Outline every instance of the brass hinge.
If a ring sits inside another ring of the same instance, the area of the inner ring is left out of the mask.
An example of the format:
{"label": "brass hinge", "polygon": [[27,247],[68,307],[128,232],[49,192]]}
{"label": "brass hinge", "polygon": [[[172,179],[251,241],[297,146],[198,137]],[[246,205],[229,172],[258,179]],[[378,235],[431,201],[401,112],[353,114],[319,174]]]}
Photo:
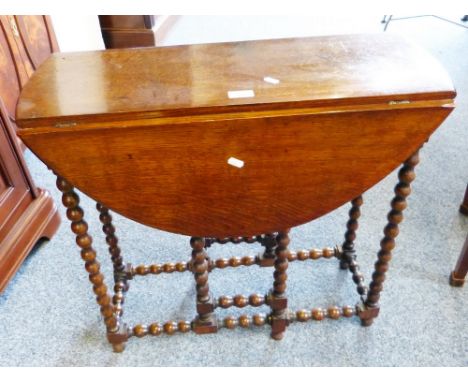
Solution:
{"label": "brass hinge", "polygon": [[55,127],[72,127],[77,125],[77,123],[75,122],[66,122],[62,123],[57,123],[56,122]]}
{"label": "brass hinge", "polygon": [[411,102],[408,100],[392,100],[394,101],[389,101],[389,105],[405,104],[409,104]]}

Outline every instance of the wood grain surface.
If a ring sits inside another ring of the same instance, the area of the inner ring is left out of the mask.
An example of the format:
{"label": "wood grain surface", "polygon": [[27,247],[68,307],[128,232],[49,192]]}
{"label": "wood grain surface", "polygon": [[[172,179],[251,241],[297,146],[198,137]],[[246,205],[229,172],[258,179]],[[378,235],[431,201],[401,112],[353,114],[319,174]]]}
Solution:
{"label": "wood grain surface", "polygon": [[[64,118],[73,122],[75,117],[93,121],[98,114],[108,117],[116,114],[119,120],[129,114],[129,119],[174,115],[178,116],[214,112],[273,110],[330,105],[336,106],[405,100],[447,99],[454,97],[453,85],[445,72],[434,59],[420,48],[393,35],[377,34],[371,35],[337,36],[223,43],[76,53],[56,53],[42,66],[23,91],[18,107],[18,117],[23,120],[34,119],[28,126],[42,124],[41,119],[60,120]],[[251,90],[255,96],[248,98],[228,98],[228,91]],[[266,76],[278,80],[276,85],[265,81]]]}
{"label": "wood grain surface", "polygon": [[[199,237],[247,236],[282,231],[321,216],[363,193],[387,175],[421,146],[452,110],[455,91],[445,71],[424,52],[398,37],[383,34],[363,36],[344,36],[291,39],[55,55],[38,70],[23,91],[19,103],[17,117],[22,139],[47,165],[82,191],[111,209],[141,223],[168,231]],[[227,90],[254,90],[255,97],[230,99]],[[264,75],[281,81],[276,84],[264,81]]]}

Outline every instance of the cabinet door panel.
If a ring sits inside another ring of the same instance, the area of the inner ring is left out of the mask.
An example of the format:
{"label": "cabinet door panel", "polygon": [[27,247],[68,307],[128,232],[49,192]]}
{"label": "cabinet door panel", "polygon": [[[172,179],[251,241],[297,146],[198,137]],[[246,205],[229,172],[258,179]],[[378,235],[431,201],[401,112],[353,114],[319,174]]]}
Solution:
{"label": "cabinet door panel", "polygon": [[21,168],[8,132],[6,123],[0,117],[0,243],[11,227],[27,206],[31,202],[32,198],[27,181],[18,169]]}
{"label": "cabinet door panel", "polygon": [[19,96],[21,87],[19,78],[12,51],[7,41],[6,34],[6,21],[5,16],[2,16],[0,28],[0,40],[0,95],[9,117],[13,122],[15,115],[16,104]]}
{"label": "cabinet door panel", "polygon": [[37,68],[58,48],[55,36],[52,29],[50,19],[46,16],[20,16],[2,15],[0,18],[0,96],[7,111],[8,116],[11,122],[15,122],[15,112],[17,100],[21,90]]}
{"label": "cabinet door panel", "polygon": [[28,57],[34,69],[36,69],[49,57],[53,50],[47,28],[45,16],[27,15],[29,16],[15,16],[15,18],[18,28],[19,33]]}

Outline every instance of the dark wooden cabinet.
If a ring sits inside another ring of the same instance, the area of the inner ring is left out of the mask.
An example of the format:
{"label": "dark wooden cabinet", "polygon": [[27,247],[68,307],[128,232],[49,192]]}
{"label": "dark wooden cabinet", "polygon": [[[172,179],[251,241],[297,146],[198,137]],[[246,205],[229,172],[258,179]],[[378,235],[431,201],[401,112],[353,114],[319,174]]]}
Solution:
{"label": "dark wooden cabinet", "polygon": [[152,28],[154,27],[155,21],[154,16],[148,15],[100,15],[99,20],[105,46],[107,49],[112,48],[127,48],[134,47],[155,46],[155,36]]}
{"label": "dark wooden cabinet", "polygon": [[18,154],[15,149],[13,140],[11,138],[11,131],[9,131],[7,123],[5,123],[3,116],[0,119],[0,156],[1,160],[0,165],[0,215],[2,218],[0,221],[0,244],[5,238],[17,219],[19,214],[32,200],[32,196],[27,179],[20,170],[21,165],[18,161]]}
{"label": "dark wooden cabinet", "polygon": [[168,31],[177,20],[177,16],[171,15],[99,15],[99,21],[105,46],[107,49],[118,48],[130,48],[154,46],[159,46]]}
{"label": "dark wooden cabinet", "polygon": [[49,18],[44,16],[0,16],[0,293],[4,289],[38,239],[43,237],[51,238],[60,224],[60,219],[55,205],[48,192],[36,187],[25,164],[19,139],[16,134],[15,111],[19,93],[35,70],[52,52],[58,49]]}

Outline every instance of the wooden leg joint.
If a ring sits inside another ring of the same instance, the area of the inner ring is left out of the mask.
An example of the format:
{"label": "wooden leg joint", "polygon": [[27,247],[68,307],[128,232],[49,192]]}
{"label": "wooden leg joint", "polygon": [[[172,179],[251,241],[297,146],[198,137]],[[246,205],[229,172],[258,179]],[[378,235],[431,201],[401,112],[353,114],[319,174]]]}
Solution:
{"label": "wooden leg joint", "polygon": [[267,297],[267,303],[272,309],[273,310],[282,310],[287,309],[287,297],[285,296],[275,296],[275,294],[271,291]]}
{"label": "wooden leg joint", "polygon": [[265,251],[262,254],[258,255],[258,263],[260,267],[272,267],[275,262],[275,250],[277,246],[276,235],[272,233],[268,233],[270,234],[265,234],[261,241],[263,247],[265,247]]}
{"label": "wooden leg joint", "polygon": [[356,309],[358,315],[361,320],[361,324],[364,326],[370,326],[373,322],[374,318],[378,316],[380,308],[379,306],[371,307],[367,306],[363,303],[357,305]]}
{"label": "wooden leg joint", "polygon": [[121,281],[125,281],[133,279],[133,273],[134,271],[132,266],[130,263],[126,263],[123,269],[123,270],[114,272],[114,278],[116,282]]}
{"label": "wooden leg joint", "polygon": [[355,250],[342,250],[340,254],[339,253],[340,265],[340,269],[349,269],[349,264],[354,258],[355,260]]}
{"label": "wooden leg joint", "polygon": [[283,311],[279,312],[278,311],[270,316],[271,328],[271,338],[276,340],[280,340],[283,338],[286,328],[290,322],[288,309],[284,309]]}
{"label": "wooden leg joint", "polygon": [[216,317],[217,316],[213,314],[209,314],[202,318],[198,315],[192,323],[192,327],[193,331],[197,334],[205,334],[216,333],[218,330],[218,323]]}
{"label": "wooden leg joint", "polygon": [[196,305],[196,309],[198,314],[201,315],[205,315],[213,312],[216,307],[213,301],[213,300],[211,296],[207,302],[197,302]]}
{"label": "wooden leg joint", "polygon": [[461,287],[463,286],[465,282],[465,278],[458,278],[455,272],[453,271],[452,270],[450,277],[450,285],[456,287]]}
{"label": "wooden leg joint", "polygon": [[274,266],[275,260],[275,256],[273,255],[272,257],[267,254],[263,253],[260,253],[257,258],[257,262],[260,267],[270,267]]}

